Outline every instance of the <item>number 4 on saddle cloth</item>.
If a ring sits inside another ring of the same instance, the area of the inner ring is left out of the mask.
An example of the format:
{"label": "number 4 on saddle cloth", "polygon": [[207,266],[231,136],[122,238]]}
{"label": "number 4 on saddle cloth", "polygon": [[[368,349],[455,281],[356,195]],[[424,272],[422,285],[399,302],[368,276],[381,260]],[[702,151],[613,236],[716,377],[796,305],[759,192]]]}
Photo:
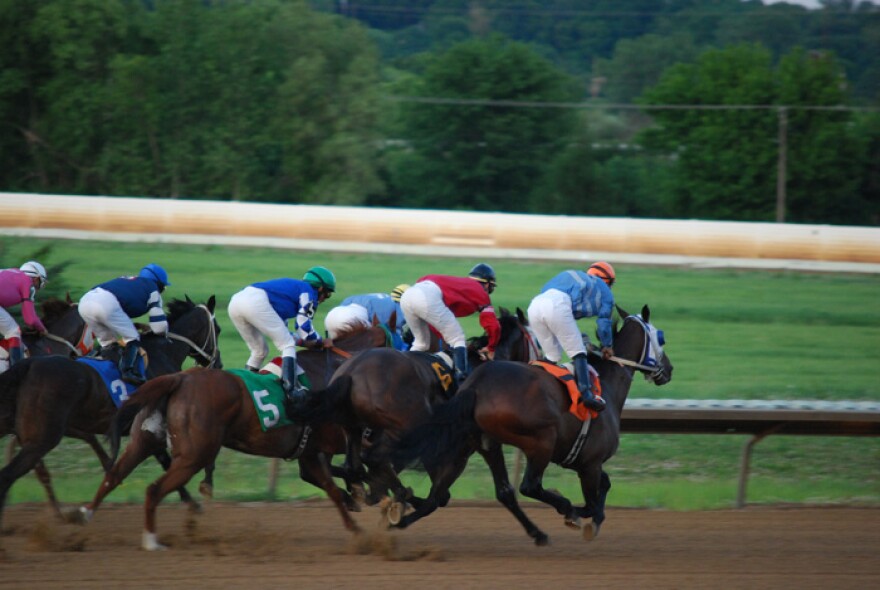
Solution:
{"label": "number 4 on saddle cloth", "polygon": [[[116,361],[85,357],[76,359],[76,362],[84,363],[100,374],[109,392],[114,405],[118,408],[135,393],[137,387],[123,381]],[[145,374],[146,368],[143,353],[137,358],[138,370]]]}
{"label": "number 4 on saddle cloth", "polygon": [[[532,361],[530,364],[537,366],[541,368],[555,377],[566,386],[568,392],[571,399],[571,405],[568,411],[582,421],[585,421],[588,417],[595,418],[599,415],[597,412],[589,409],[581,403],[581,395],[577,387],[574,376],[568,368],[546,361]],[[590,376],[592,384],[593,392],[600,397],[602,395],[598,372],[591,366],[589,366]]]}

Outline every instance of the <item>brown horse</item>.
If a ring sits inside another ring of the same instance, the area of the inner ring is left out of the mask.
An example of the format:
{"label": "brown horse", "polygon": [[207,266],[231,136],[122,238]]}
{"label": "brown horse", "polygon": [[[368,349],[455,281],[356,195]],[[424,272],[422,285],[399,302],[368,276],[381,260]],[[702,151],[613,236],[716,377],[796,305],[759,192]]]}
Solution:
{"label": "brown horse", "polygon": [[[196,472],[212,466],[222,446],[253,455],[299,460],[302,479],[323,489],[337,506],[347,528],[356,532],[357,526],[350,516],[347,507],[355,507],[349,496],[335,485],[332,478],[329,457],[346,449],[345,432],[329,423],[312,429],[301,424],[293,424],[263,431],[251,396],[242,379],[234,374],[219,370],[192,369],[184,372],[155,379],[142,386],[123,408],[118,420],[124,421],[127,415],[137,414],[131,433],[131,439],[123,454],[106,475],[92,502],[81,509],[87,521],[106,496],[147,456],[154,451],[151,437],[145,442],[143,425],[158,409],[165,418],[164,431],[171,442],[172,460],[167,472],[147,488],[145,504],[145,528],[141,545],[148,550],[162,549],[156,538],[156,511],[160,502],[168,493],[189,481]],[[336,337],[332,349],[300,351],[296,358],[314,387],[325,388],[334,370],[356,351],[390,345],[390,331],[384,326],[375,325]],[[279,415],[280,407],[273,410]]]}
{"label": "brown horse", "polygon": [[[20,445],[20,450],[0,472],[0,516],[9,489],[15,481],[35,467],[49,451],[59,444],[62,437],[102,434],[107,432],[117,411],[103,379],[94,369],[83,363],[60,356],[50,355],[25,359],[0,376],[0,435],[14,433]],[[153,334],[142,336],[141,343],[149,358],[148,377],[179,371],[185,359],[192,355],[202,365],[221,363],[216,341],[219,330],[213,312],[215,301],[212,295],[207,304],[197,305],[191,301],[172,301],[169,306],[169,339]],[[56,501],[53,506],[60,517]],[[183,490],[186,500],[193,501]]]}
{"label": "brown horse", "polygon": [[[294,419],[315,424],[330,422],[343,426],[348,434],[349,446],[346,463],[350,470],[348,479],[356,482],[353,490],[369,504],[379,502],[390,489],[396,498],[415,504],[419,502],[402,484],[397,475],[398,470],[387,458],[387,453],[402,433],[429,419],[433,408],[454,393],[452,376],[437,357],[428,354],[381,349],[368,351],[348,361],[337,371],[329,388],[324,391],[312,391],[305,406],[293,413]],[[527,361],[534,357],[537,351],[521,310],[515,315],[502,308],[499,320],[501,327],[500,342],[496,350],[496,358],[507,358],[514,361]],[[483,363],[476,352],[486,344],[486,337],[477,337],[468,342],[469,358],[473,366]],[[362,432],[369,431],[369,449],[365,452]],[[369,482],[369,495],[363,492],[361,482]]]}
{"label": "brown horse", "polygon": [[[615,324],[613,348],[619,356],[609,360],[598,360],[593,364],[599,370],[602,395],[607,400],[607,409],[592,421],[582,422],[569,412],[571,401],[566,389],[558,379],[537,366],[502,361],[487,363],[476,369],[453,400],[435,409],[432,421],[405,435],[398,448],[399,457],[420,458],[433,476],[429,497],[395,525],[403,529],[448,502],[450,487],[462,472],[470,455],[477,451],[484,457],[492,472],[497,498],[515,516],[538,545],[546,544],[549,538],[529,520],[519,507],[505,467],[501,444],[510,444],[522,450],[528,462],[519,491],[526,496],[550,504],[562,515],[566,525],[582,529],[585,539],[593,539],[605,518],[604,507],[611,480],[601,467],[618,450],[621,414],[636,370],[642,371],[654,384],[662,385],[670,381],[673,368],[663,349],[663,335],[649,322],[649,309],[645,305],[640,316],[631,316],[617,308],[624,321],[619,333]],[[543,474],[550,461],[577,472],[586,504],[579,509],[557,492],[542,487]],[[589,526],[582,526],[581,518],[592,518]]]}

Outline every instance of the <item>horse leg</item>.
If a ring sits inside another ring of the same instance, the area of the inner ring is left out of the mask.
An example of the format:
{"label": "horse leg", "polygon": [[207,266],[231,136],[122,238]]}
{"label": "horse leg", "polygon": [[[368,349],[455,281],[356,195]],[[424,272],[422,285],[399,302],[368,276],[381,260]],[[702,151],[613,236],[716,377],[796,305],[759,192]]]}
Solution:
{"label": "horse leg", "polygon": [[329,460],[324,453],[320,452],[301,456],[299,461],[301,476],[307,482],[322,488],[327,494],[336,506],[341,516],[346,529],[355,533],[361,533],[360,528],[352,518],[347,508],[344,497],[348,495],[335,484],[332,477]]}
{"label": "horse leg", "polygon": [[600,467],[598,477],[593,469],[578,474],[585,503],[581,516],[590,517],[592,520],[589,526],[585,525],[582,530],[583,538],[588,541],[598,536],[601,525],[605,519],[605,505],[608,492],[611,488],[610,477]]}
{"label": "horse leg", "polygon": [[[195,513],[201,513],[202,509],[201,505],[193,498],[185,487],[181,486],[176,490],[178,493],[182,502],[186,503],[189,507],[190,512]],[[154,452],[153,455],[165,471],[167,471],[171,464],[171,458],[166,449],[162,449]],[[212,468],[213,464],[208,467]]]}
{"label": "horse leg", "polygon": [[62,511],[55,495],[51,480],[51,476],[42,459],[41,459],[36,462],[34,469],[35,474],[46,492],[47,498],[53,511],[59,520],[66,520]]}
{"label": "horse leg", "polygon": [[576,523],[579,517],[569,500],[557,492],[544,489],[542,483],[543,474],[549,462],[550,452],[539,452],[535,453],[534,449],[530,452],[526,452],[527,462],[523,480],[520,486],[520,492],[525,496],[539,500],[555,508],[558,513],[564,516],[567,525],[580,527]]}
{"label": "horse leg", "polygon": [[0,472],[0,530],[2,530],[2,514],[8,492],[14,482],[32,470],[50,450],[54,448],[60,442],[61,434],[48,439],[34,443],[19,441],[20,449],[12,459]]}
{"label": "horse leg", "polygon": [[66,434],[71,437],[76,438],[85,442],[89,445],[98,458],[105,472],[109,470],[112,465],[112,461],[104,448],[99,442],[94,434],[81,431],[74,429],[69,429]]}
{"label": "horse leg", "polygon": [[202,496],[206,498],[213,498],[213,477],[216,465],[212,463],[205,467],[203,480],[199,483],[199,491]]}
{"label": "horse leg", "polygon": [[488,448],[481,447],[477,450],[485,460],[491,471],[495,488],[496,497],[520,523],[526,531],[529,537],[533,538],[537,546],[544,546],[549,544],[549,537],[534,524],[524,513],[518,503],[515,491],[510,482],[501,445],[493,441],[489,444]]}
{"label": "horse leg", "polygon": [[409,499],[415,509],[412,513],[396,518],[397,522],[394,522],[389,511],[389,521],[393,526],[403,529],[434,512],[437,508],[446,506],[451,498],[449,489],[465,469],[470,453],[466,453],[461,457],[457,458],[454,462],[431,470],[430,475],[432,482],[431,490],[425,500],[413,502],[416,498]]}
{"label": "horse leg", "polygon": [[167,547],[159,543],[156,533],[156,512],[159,504],[165,496],[185,485],[198,471],[202,469],[214,459],[204,463],[200,462],[198,457],[188,459],[178,456],[173,459],[167,471],[154,482],[147,487],[145,498],[145,527],[142,537],[142,548],[148,551],[165,550]]}
{"label": "horse leg", "polygon": [[[316,477],[314,466],[310,465],[305,465],[302,460],[299,461],[300,469],[300,477],[303,481],[320,489],[324,490],[324,484],[320,477]],[[361,512],[360,506],[352,497],[350,493],[337,487],[340,491],[343,504],[349,512]],[[329,473],[331,478],[338,477],[346,478],[344,475],[337,475],[343,470],[330,464],[329,467]]]}

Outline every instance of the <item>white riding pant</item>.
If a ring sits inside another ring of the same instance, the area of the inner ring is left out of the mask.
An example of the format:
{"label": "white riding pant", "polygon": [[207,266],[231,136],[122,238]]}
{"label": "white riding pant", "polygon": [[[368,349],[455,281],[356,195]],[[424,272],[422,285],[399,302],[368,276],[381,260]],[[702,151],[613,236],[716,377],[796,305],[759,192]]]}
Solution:
{"label": "white riding pant", "polygon": [[466,346],[465,334],[459,323],[452,312],[443,301],[441,288],[431,281],[422,281],[414,285],[404,292],[400,300],[400,304],[406,320],[414,337],[414,341],[410,351],[429,351],[431,340],[430,325],[439,332],[446,344],[453,348]]}
{"label": "white riding pant", "polygon": [[12,315],[7,312],[4,308],[0,307],[0,334],[4,338],[21,338],[21,331],[20,327]]}
{"label": "white riding pant", "polygon": [[139,335],[132,320],[123,310],[119,302],[113,294],[102,288],[98,287],[84,294],[78,304],[78,312],[94,333],[103,348],[116,342],[117,337],[121,338],[126,344],[131,341],[139,340]]}
{"label": "white riding pant", "polygon": [[229,317],[250,350],[250,356],[247,362],[248,367],[260,368],[268,353],[268,348],[264,336],[271,340],[284,357],[296,358],[296,345],[294,336],[289,330],[286,323],[271,306],[268,296],[264,290],[249,286],[232,296],[228,308]]}
{"label": "white riding pant", "polygon": [[564,292],[555,289],[551,289],[534,297],[527,310],[529,323],[542,349],[547,360],[557,363],[561,360],[563,350],[571,360],[578,354],[586,354],[586,348],[576,320],[573,315],[571,298]]}
{"label": "white riding pant", "polygon": [[330,310],[325,318],[324,325],[329,337],[334,340],[338,334],[358,329],[362,327],[367,328],[371,327],[371,321],[368,310],[364,307],[358,304],[350,304],[335,307]]}

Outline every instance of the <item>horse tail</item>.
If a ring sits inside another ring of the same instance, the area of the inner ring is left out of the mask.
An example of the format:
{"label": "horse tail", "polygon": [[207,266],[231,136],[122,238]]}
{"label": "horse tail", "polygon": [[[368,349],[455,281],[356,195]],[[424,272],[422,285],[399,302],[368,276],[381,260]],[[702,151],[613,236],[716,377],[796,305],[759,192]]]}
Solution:
{"label": "horse tail", "polygon": [[17,393],[21,384],[28,372],[31,364],[30,359],[26,359],[17,363],[0,375],[0,437],[11,432],[13,427],[17,404]]}
{"label": "horse tail", "polygon": [[321,423],[333,423],[342,424],[347,422],[346,417],[350,415],[352,379],[350,375],[340,375],[334,379],[325,390],[314,390],[309,392],[305,403],[295,407],[289,406],[287,410],[289,418],[298,423],[312,424]]}
{"label": "horse tail", "polygon": [[110,455],[114,463],[118,455],[122,436],[129,432],[137,414],[144,410],[151,414],[155,409],[164,415],[170,394],[177,390],[185,377],[183,373],[173,373],[151,379],[137,389],[132,396],[121,406],[112,423],[108,435],[110,446]]}
{"label": "horse tail", "polygon": [[451,462],[464,453],[472,436],[480,430],[474,418],[476,403],[476,391],[468,388],[460,391],[448,402],[433,407],[433,416],[426,422],[405,433],[393,450],[393,458],[396,464],[409,464],[420,462],[428,469]]}

